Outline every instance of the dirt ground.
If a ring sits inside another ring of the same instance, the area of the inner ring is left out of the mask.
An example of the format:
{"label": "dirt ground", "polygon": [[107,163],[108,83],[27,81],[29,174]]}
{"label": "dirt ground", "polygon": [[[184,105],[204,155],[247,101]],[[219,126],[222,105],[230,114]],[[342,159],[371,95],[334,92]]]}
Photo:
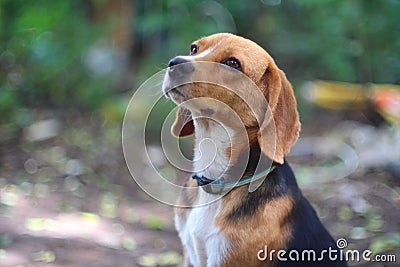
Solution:
{"label": "dirt ground", "polygon": [[[179,264],[181,251],[179,240],[173,226],[173,209],[150,198],[137,186],[130,176],[123,157],[120,138],[121,126],[117,123],[104,123],[96,116],[75,112],[61,113],[37,111],[35,116],[37,122],[46,121],[55,134],[48,136],[30,136],[32,128],[24,129],[17,138],[0,145],[0,266],[175,266]],[[399,266],[400,256],[400,179],[384,166],[360,166],[344,177],[334,178],[340,172],[329,162],[329,157],[321,159],[312,154],[305,156],[292,156],[287,159],[294,164],[294,169],[305,194],[315,207],[322,220],[335,238],[346,238],[348,244],[347,249],[370,249],[377,254],[396,255],[398,263],[354,262],[349,265],[358,266]],[[325,136],[332,129],[323,118],[309,126],[303,124],[302,137]],[[322,174],[332,178],[322,181],[316,176],[315,167],[307,165],[313,157],[329,170]],[[337,125],[334,119],[330,125]]]}

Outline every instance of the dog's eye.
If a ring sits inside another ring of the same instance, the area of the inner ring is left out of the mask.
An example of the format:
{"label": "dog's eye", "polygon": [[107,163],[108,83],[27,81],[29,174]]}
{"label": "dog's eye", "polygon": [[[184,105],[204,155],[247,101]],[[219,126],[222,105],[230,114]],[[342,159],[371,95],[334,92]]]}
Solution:
{"label": "dog's eye", "polygon": [[222,61],[221,63],[226,65],[232,68],[236,69],[240,71],[241,69],[241,65],[240,63],[236,58],[232,57]]}
{"label": "dog's eye", "polygon": [[190,55],[193,55],[197,53],[199,48],[196,44],[192,44],[190,48]]}

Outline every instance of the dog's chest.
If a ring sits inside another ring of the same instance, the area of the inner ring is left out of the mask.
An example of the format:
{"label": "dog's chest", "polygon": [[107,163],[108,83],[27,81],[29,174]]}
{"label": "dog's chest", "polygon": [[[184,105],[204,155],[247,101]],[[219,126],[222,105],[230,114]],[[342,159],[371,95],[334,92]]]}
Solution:
{"label": "dog's chest", "polygon": [[[215,220],[220,210],[221,202],[219,199],[217,201],[207,205],[189,210],[186,215],[175,215],[175,224],[186,253],[187,262],[194,266],[220,266],[226,254],[228,244],[223,234],[215,224]],[[206,193],[202,192],[198,195],[201,199],[201,195]]]}

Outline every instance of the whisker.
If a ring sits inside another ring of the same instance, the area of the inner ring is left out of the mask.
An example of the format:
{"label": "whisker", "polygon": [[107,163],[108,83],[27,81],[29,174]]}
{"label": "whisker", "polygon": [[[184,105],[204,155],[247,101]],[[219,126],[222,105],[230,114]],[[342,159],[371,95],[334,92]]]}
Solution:
{"label": "whisker", "polygon": [[153,97],[154,96],[159,96],[163,94],[164,93],[160,90],[159,92],[155,92],[154,94],[150,94],[148,95]]}

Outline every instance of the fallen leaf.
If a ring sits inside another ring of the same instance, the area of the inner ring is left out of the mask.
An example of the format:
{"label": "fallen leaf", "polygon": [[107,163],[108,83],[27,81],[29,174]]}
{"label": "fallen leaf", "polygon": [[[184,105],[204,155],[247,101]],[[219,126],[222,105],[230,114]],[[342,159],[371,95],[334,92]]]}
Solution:
{"label": "fallen leaf", "polygon": [[153,229],[156,229],[161,230],[165,228],[165,223],[164,219],[157,215],[155,215],[153,214],[144,219],[143,223],[145,227]]}
{"label": "fallen leaf", "polygon": [[375,254],[376,254],[400,248],[400,233],[396,232],[397,233],[388,233],[383,236],[373,239],[369,246],[369,249]]}
{"label": "fallen leaf", "polygon": [[123,248],[127,250],[131,250],[131,251],[135,249],[137,247],[136,242],[135,240],[129,237],[124,237],[122,240],[122,244],[121,244]]}
{"label": "fallen leaf", "polygon": [[15,206],[18,202],[18,187],[13,184],[7,184],[5,188],[4,189],[0,191],[0,200],[4,205],[11,206]]}
{"label": "fallen leaf", "polygon": [[48,263],[54,262],[56,258],[56,257],[53,251],[38,251],[40,252],[32,253],[32,257],[33,261],[43,262]]}
{"label": "fallen leaf", "polygon": [[345,205],[343,205],[338,209],[337,214],[340,220],[343,221],[349,221],[353,217],[353,213],[349,206]]}
{"label": "fallen leaf", "polygon": [[353,227],[350,232],[350,238],[354,239],[355,240],[359,240],[364,239],[368,237],[366,230],[364,227]]}
{"label": "fallen leaf", "polygon": [[148,267],[153,266],[162,265],[160,266],[169,265],[176,265],[180,264],[181,260],[181,257],[179,253],[173,251],[169,251],[164,253],[158,254],[150,253],[142,256],[138,258],[137,262],[139,265]]}

